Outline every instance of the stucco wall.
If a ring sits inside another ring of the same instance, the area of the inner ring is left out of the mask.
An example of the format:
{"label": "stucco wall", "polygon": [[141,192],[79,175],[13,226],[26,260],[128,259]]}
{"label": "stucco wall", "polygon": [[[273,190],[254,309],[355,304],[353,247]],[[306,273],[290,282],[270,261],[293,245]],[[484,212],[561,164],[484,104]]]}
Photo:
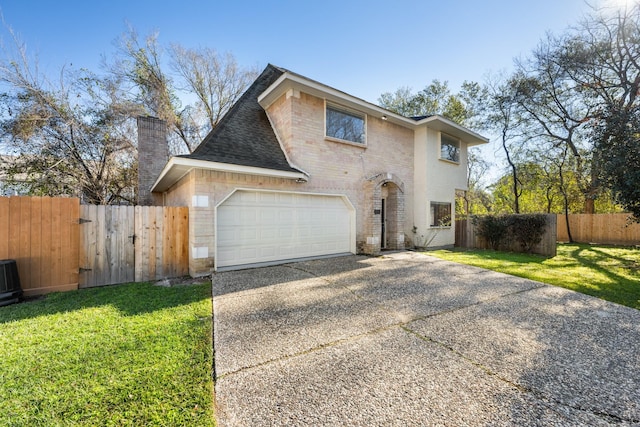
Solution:
{"label": "stucco wall", "polygon": [[[413,235],[414,241],[417,246],[423,246],[427,244],[432,247],[449,246],[455,244],[455,189],[466,190],[467,162],[467,145],[461,141],[460,154],[460,160],[458,164],[440,159],[440,132],[430,129],[422,128],[415,133],[414,158],[415,168],[414,184],[415,188],[424,188],[424,191],[416,192],[414,199],[414,215],[417,230]],[[430,206],[431,202],[442,202],[451,203],[452,217],[452,227],[430,227],[431,219]]]}

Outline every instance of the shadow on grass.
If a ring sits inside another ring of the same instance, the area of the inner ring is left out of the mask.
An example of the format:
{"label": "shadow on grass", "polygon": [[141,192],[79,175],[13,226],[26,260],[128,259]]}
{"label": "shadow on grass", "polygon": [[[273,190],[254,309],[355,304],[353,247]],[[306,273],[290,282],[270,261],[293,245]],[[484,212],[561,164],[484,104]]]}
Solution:
{"label": "shadow on grass", "polygon": [[133,316],[185,305],[211,297],[211,287],[209,283],[168,287],[155,286],[149,283],[131,283],[126,284],[84,289],[73,291],[49,294],[41,299],[29,301],[0,308],[0,323],[4,323],[54,314],[69,312],[89,308],[108,306],[116,307],[125,316]]}
{"label": "shadow on grass", "polygon": [[598,280],[588,284],[597,288],[597,290],[585,285],[579,289],[582,292],[635,308],[640,308],[640,276],[635,280],[616,271],[627,270],[629,275],[635,275],[628,266],[631,261],[625,258],[613,255],[593,246],[587,245],[578,245],[571,253],[572,257],[579,261],[581,265],[590,269],[596,272],[608,280]]}
{"label": "shadow on grass", "polygon": [[[545,258],[541,256],[488,250],[454,250],[453,252],[463,255],[467,252],[472,260],[448,258],[453,260],[503,272],[518,276],[541,281],[635,308],[640,308],[640,277],[637,273],[637,266],[640,259],[640,252],[630,248],[601,246],[585,244],[558,244],[558,255],[553,258]],[[617,255],[615,251],[624,251],[624,255]],[[545,278],[545,272],[549,272],[549,276]],[[498,265],[502,260],[504,264]]]}
{"label": "shadow on grass", "polygon": [[[455,248],[449,252],[459,253],[463,254],[468,253],[480,259],[489,260],[497,260],[518,263],[537,264],[541,264],[551,258],[549,258],[542,255],[510,252],[498,251],[491,249],[471,249]],[[425,253],[429,254],[429,250]]]}

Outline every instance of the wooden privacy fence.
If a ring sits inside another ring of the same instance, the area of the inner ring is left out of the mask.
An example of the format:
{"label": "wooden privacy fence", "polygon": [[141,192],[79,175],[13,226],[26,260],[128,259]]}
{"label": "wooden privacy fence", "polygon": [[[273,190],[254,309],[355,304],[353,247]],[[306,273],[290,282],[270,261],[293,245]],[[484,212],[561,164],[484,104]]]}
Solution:
{"label": "wooden privacy fence", "polygon": [[[569,214],[569,225],[574,242],[620,245],[640,245],[640,224],[629,222],[630,214],[618,213],[614,214]],[[565,242],[569,242],[566,223],[566,219],[564,215],[558,215],[557,220],[557,229],[558,241]]]}
{"label": "wooden privacy fence", "polygon": [[[455,245],[459,247],[488,249],[490,246],[484,239],[476,235],[474,223],[469,219],[459,219],[455,221]],[[555,256],[557,252],[556,244],[557,242],[557,235],[556,214],[546,214],[547,223],[542,241],[533,248],[532,252],[538,254],[551,257]],[[523,252],[520,243],[510,236],[507,236],[505,242],[500,245],[499,249],[515,252]]]}
{"label": "wooden privacy fence", "polygon": [[188,207],[120,206],[81,205],[80,241],[82,250],[80,260],[80,287],[88,287],[137,281],[157,280],[162,278],[188,275]]}
{"label": "wooden privacy fence", "polygon": [[21,286],[27,296],[88,287],[182,276],[188,274],[188,207],[108,206],[80,205],[78,198],[24,197],[0,197],[0,259],[16,259]]}
{"label": "wooden privacy fence", "polygon": [[79,214],[80,206],[78,198],[24,197],[0,197],[0,259],[15,259],[22,288],[26,296],[36,295],[56,291],[78,289],[79,231]]}

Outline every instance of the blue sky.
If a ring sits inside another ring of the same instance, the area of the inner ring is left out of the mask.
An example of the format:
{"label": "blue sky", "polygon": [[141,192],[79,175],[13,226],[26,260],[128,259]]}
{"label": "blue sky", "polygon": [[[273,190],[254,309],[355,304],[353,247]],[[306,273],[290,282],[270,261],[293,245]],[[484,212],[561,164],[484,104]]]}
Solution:
{"label": "blue sky", "polygon": [[[406,86],[418,91],[435,79],[447,80],[455,92],[464,80],[482,81],[486,74],[511,68],[514,58],[528,53],[548,31],[559,33],[579,20],[590,8],[584,0],[539,0],[531,1],[509,0],[409,0],[241,1],[200,1],[186,0],[171,2],[139,0],[82,1],[0,0],[0,9],[5,21],[26,43],[30,54],[37,55],[41,70],[54,74],[64,64],[98,70],[102,55],[110,56],[114,50],[113,42],[130,24],[142,36],[158,30],[160,44],[179,43],[188,47],[209,47],[233,53],[241,65],[264,67],[268,62],[278,65],[374,103],[382,93]],[[1,28],[0,33],[3,42],[8,42],[6,28]],[[596,3],[616,0],[591,0]]]}

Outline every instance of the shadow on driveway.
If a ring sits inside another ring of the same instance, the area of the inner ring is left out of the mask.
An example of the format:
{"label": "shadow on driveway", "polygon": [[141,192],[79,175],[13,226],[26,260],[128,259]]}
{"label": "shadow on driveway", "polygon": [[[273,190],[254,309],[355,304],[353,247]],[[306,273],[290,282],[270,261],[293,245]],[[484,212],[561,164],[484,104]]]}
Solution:
{"label": "shadow on driveway", "polygon": [[353,256],[318,260],[252,270],[220,273],[213,276],[217,414],[220,425],[581,425],[640,424],[640,312],[580,294],[527,280],[404,251],[375,258]]}

